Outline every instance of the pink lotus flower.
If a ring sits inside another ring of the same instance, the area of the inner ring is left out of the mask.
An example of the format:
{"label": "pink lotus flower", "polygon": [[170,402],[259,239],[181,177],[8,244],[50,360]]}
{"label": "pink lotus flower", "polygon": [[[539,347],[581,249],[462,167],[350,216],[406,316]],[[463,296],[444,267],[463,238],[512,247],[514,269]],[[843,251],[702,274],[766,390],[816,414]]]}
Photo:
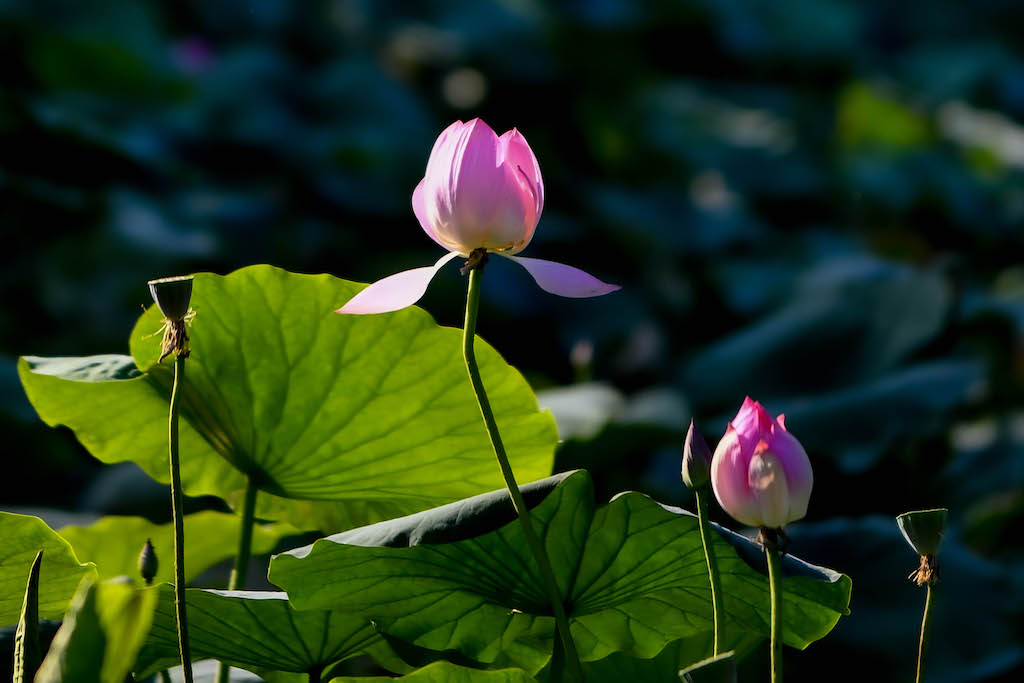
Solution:
{"label": "pink lotus flower", "polygon": [[458,256],[467,257],[475,250],[484,249],[510,259],[524,267],[543,290],[560,296],[581,298],[603,295],[619,289],[617,285],[609,285],[578,269],[555,262],[513,256],[529,245],[543,210],[544,188],[538,162],[524,137],[515,128],[499,136],[479,118],[466,123],[455,122],[442,132],[435,143],[428,161],[425,176],[413,193],[411,206],[425,233],[448,252],[431,267],[416,268],[387,277],[369,286],[335,312],[346,314],[368,314],[395,311],[412,305],[423,296],[431,279],[444,265]]}
{"label": "pink lotus flower", "polygon": [[800,443],[784,427],[784,414],[774,420],[760,404],[747,397],[716,448],[711,465],[711,478],[713,489],[721,507],[736,520],[746,525],[776,529],[805,516],[813,483],[813,474],[808,457]]}

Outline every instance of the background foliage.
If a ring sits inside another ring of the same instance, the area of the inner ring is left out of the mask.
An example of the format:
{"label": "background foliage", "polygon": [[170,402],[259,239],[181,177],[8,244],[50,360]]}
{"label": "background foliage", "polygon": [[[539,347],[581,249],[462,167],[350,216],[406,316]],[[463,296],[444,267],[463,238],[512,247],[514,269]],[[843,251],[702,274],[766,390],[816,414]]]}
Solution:
{"label": "background foliage", "polygon": [[[622,293],[586,302],[548,297],[507,263],[489,267],[479,333],[527,376],[556,415],[563,438],[558,468],[585,467],[594,474],[599,500],[627,487],[644,490],[669,503],[691,505],[677,477],[682,428],[694,414],[714,440],[747,392],[781,413],[812,455],[817,483],[807,520],[791,529],[799,556],[849,573],[855,585],[850,614],[825,641],[788,656],[793,681],[837,660],[880,681],[908,678],[922,594],[903,578],[917,562],[900,540],[892,516],[907,509],[948,505],[952,520],[933,655],[935,681],[1010,681],[1024,671],[1019,541],[1012,532],[1024,516],[1024,380],[1024,268],[1021,264],[1024,148],[1023,8],[1011,0],[912,2],[801,0],[405,2],[357,0],[140,3],[123,0],[16,2],[0,1],[0,217],[6,247],[0,254],[0,418],[7,475],[0,482],[0,505],[19,512],[38,505],[81,516],[130,512],[166,522],[165,491],[131,466],[101,468],[65,433],[52,432],[39,421],[19,386],[15,357],[123,353],[151,277],[204,270],[224,273],[255,262],[367,281],[440,255],[417,226],[408,202],[436,133],[453,119],[480,115],[499,131],[517,125],[537,152],[548,185],[546,213],[527,255],[573,262],[625,287]],[[459,325],[464,282],[447,270],[421,302],[441,323]],[[219,504],[202,498],[191,509]]]}

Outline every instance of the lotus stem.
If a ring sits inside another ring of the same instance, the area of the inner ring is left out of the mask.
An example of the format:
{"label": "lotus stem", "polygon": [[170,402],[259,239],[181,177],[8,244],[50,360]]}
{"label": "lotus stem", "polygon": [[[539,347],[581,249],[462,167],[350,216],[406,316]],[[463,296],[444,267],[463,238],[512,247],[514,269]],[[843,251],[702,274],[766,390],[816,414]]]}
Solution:
{"label": "lotus stem", "polygon": [[568,618],[546,550],[532,526],[529,509],[524,500],[507,457],[491,407],[488,400],[476,361],[474,343],[480,296],[480,284],[487,257],[485,252],[473,252],[466,267],[469,271],[469,279],[463,343],[463,353],[472,388],[476,397],[488,435],[528,545],[540,570],[541,578],[549,598],[569,670],[569,680],[583,681],[583,672],[571,633]]}
{"label": "lotus stem", "polygon": [[937,582],[931,581],[927,584],[926,602],[922,620],[917,663],[916,683],[922,683],[925,679],[925,672],[927,657],[931,636],[932,618],[935,602],[935,594]]}
{"label": "lotus stem", "polygon": [[770,683],[782,683],[783,679],[782,644],[782,597],[783,591],[781,583],[781,565],[779,553],[776,542],[776,531],[772,530],[762,529],[763,544],[767,560],[770,590],[771,610],[770,640],[771,660]]}
{"label": "lotus stem", "polygon": [[708,509],[708,502],[709,486],[704,486],[693,489],[696,498],[701,539],[709,575],[713,618],[714,637],[713,644],[713,655],[721,654],[723,643],[721,629],[724,622],[722,616],[722,600],[724,596],[721,585],[721,581],[712,541]]}
{"label": "lotus stem", "polygon": [[169,411],[169,453],[171,484],[171,494],[174,536],[175,605],[180,657],[182,662],[185,683],[194,683],[191,665],[190,644],[188,634],[185,589],[183,506],[183,496],[180,472],[178,423],[180,398],[185,376],[185,354],[180,352],[175,356],[174,369],[174,378]]}
{"label": "lotus stem", "polygon": [[[246,584],[248,568],[251,557],[251,551],[255,512],[255,507],[258,490],[251,477],[246,477],[246,484],[242,509],[242,516],[238,548],[236,554],[234,565],[230,575],[228,586],[228,590],[241,590]],[[230,666],[222,662],[218,666],[216,683],[229,683]]]}

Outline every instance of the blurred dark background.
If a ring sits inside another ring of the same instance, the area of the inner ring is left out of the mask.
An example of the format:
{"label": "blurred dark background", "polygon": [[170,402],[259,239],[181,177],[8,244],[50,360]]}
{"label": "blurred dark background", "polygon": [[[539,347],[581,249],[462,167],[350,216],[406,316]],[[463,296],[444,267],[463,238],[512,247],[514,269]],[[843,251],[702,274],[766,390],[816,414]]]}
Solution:
{"label": "blurred dark background", "polygon": [[[140,488],[134,472],[98,466],[66,432],[46,429],[27,402],[16,378],[16,356],[122,353],[152,277],[205,270],[223,273],[258,262],[363,281],[434,261],[441,253],[419,228],[409,203],[436,134],[454,119],[483,118],[499,132],[518,126],[539,156],[548,202],[529,256],[569,262],[624,286],[621,293],[581,302],[546,295],[510,263],[489,267],[480,333],[524,372],[561,425],[560,468],[585,466],[596,474],[601,496],[632,487],[683,506],[691,503],[678,478],[684,426],[695,415],[712,446],[747,393],[779,412],[810,453],[817,479],[808,519],[791,527],[795,553],[853,576],[852,612],[827,639],[788,657],[790,680],[819,681],[828,666],[890,682],[911,677],[923,594],[905,578],[918,562],[899,537],[893,515],[918,507],[951,507],[932,664],[933,681],[1016,681],[1024,670],[1024,547],[1018,538],[1024,518],[1024,235],[1024,5],[1013,0],[929,1],[750,0],[505,2],[242,1],[0,0],[0,420],[6,476],[0,482],[0,504],[7,509],[55,508],[70,513],[165,513],[162,487]],[[460,325],[465,287],[453,267],[436,280],[422,303],[443,324]],[[756,652],[743,680],[761,680],[766,654]]]}

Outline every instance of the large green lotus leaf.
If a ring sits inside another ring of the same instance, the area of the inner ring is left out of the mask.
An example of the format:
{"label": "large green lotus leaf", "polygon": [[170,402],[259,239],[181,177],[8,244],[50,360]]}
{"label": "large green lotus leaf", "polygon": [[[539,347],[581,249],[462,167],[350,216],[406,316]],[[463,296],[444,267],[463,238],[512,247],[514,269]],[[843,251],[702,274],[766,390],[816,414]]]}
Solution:
{"label": "large green lotus leaf", "polygon": [[138,652],[150,629],[157,596],[152,590],[136,589],[125,583],[98,583],[90,576],[83,581],[35,679],[36,683],[123,683],[133,666]]}
{"label": "large green lotus leaf", "polygon": [[[412,683],[536,683],[536,679],[521,669],[482,670],[463,667],[447,662],[441,661],[429,665],[402,677],[401,680],[406,680]],[[377,677],[340,677],[331,679],[335,683],[352,683],[393,681],[395,678]]]}
{"label": "large green lotus leaf", "polygon": [[[303,673],[320,669],[358,654],[367,654],[383,666],[399,673],[411,670],[395,654],[366,618],[327,611],[295,612],[283,592],[239,591],[223,591],[204,589],[187,589],[186,595],[193,660],[212,658],[255,672],[272,671]],[[165,584],[154,588],[160,595],[148,639],[139,654],[136,670],[140,678],[179,663],[173,585]]]}
{"label": "large green lotus leaf", "polygon": [[81,563],[68,543],[37,517],[0,512],[0,625],[9,625],[18,621],[31,566],[38,551],[43,550],[39,591],[39,613],[41,618],[58,619],[62,617],[81,580],[87,576],[95,577],[97,571],[93,565]]}
{"label": "large green lotus leaf", "polygon": [[[477,494],[502,483],[462,361],[460,330],[437,326],[428,314],[416,307],[384,315],[342,316],[331,313],[364,286],[325,275],[299,275],[265,265],[248,267],[224,277],[202,273],[195,276],[192,302],[195,312],[181,413],[182,476],[186,494],[216,494],[234,501],[247,474],[264,492],[295,499],[352,502],[349,513],[326,506],[334,522],[364,523]],[[171,363],[158,364],[161,316],[154,305],[141,317],[131,336],[132,357],[104,356],[72,359],[21,358],[18,369],[30,401],[48,425],[67,424],[93,455],[105,462],[135,461],[156,480],[167,481],[166,414],[172,375]],[[515,470],[525,481],[549,474],[557,437],[553,417],[538,410],[536,399],[523,377],[484,342],[477,340],[478,361]],[[306,503],[293,523],[320,526],[319,512]],[[282,514],[283,503],[261,495],[257,514]]]}
{"label": "large green lotus leaf", "polygon": [[[433,510],[339,534],[272,558],[269,579],[286,590],[297,609],[336,609],[368,615],[383,632],[433,650],[456,650],[477,661],[538,671],[550,657],[554,627],[546,597],[506,492],[498,491]],[[559,587],[569,611],[573,636],[583,661],[599,660],[617,652],[637,658],[653,658],[670,642],[686,638],[705,637],[705,648],[694,648],[695,662],[711,654],[707,634],[711,629],[710,591],[696,516],[633,492],[621,494],[605,505],[595,505],[590,475],[580,471],[524,486],[528,501],[539,502],[531,514],[548,550]],[[750,540],[716,526],[715,546],[725,591],[726,640],[744,642],[769,635],[770,603],[763,551]],[[783,561],[784,642],[800,649],[827,634],[847,610],[852,584],[847,576],[786,556]]]}
{"label": "large green lotus leaf", "polygon": [[[78,558],[95,563],[101,579],[123,576],[135,577],[139,576],[138,557],[146,539],[150,539],[158,556],[158,571],[153,579],[154,583],[173,582],[173,527],[171,523],[157,525],[141,517],[113,516],[103,518],[87,527],[67,526],[60,529],[59,534],[70,543]],[[234,556],[241,523],[240,516],[212,511],[204,511],[184,516],[185,543],[185,581],[189,581],[216,564]],[[252,553],[256,555],[269,553],[283,537],[297,532],[287,524],[257,525],[253,527]]]}

